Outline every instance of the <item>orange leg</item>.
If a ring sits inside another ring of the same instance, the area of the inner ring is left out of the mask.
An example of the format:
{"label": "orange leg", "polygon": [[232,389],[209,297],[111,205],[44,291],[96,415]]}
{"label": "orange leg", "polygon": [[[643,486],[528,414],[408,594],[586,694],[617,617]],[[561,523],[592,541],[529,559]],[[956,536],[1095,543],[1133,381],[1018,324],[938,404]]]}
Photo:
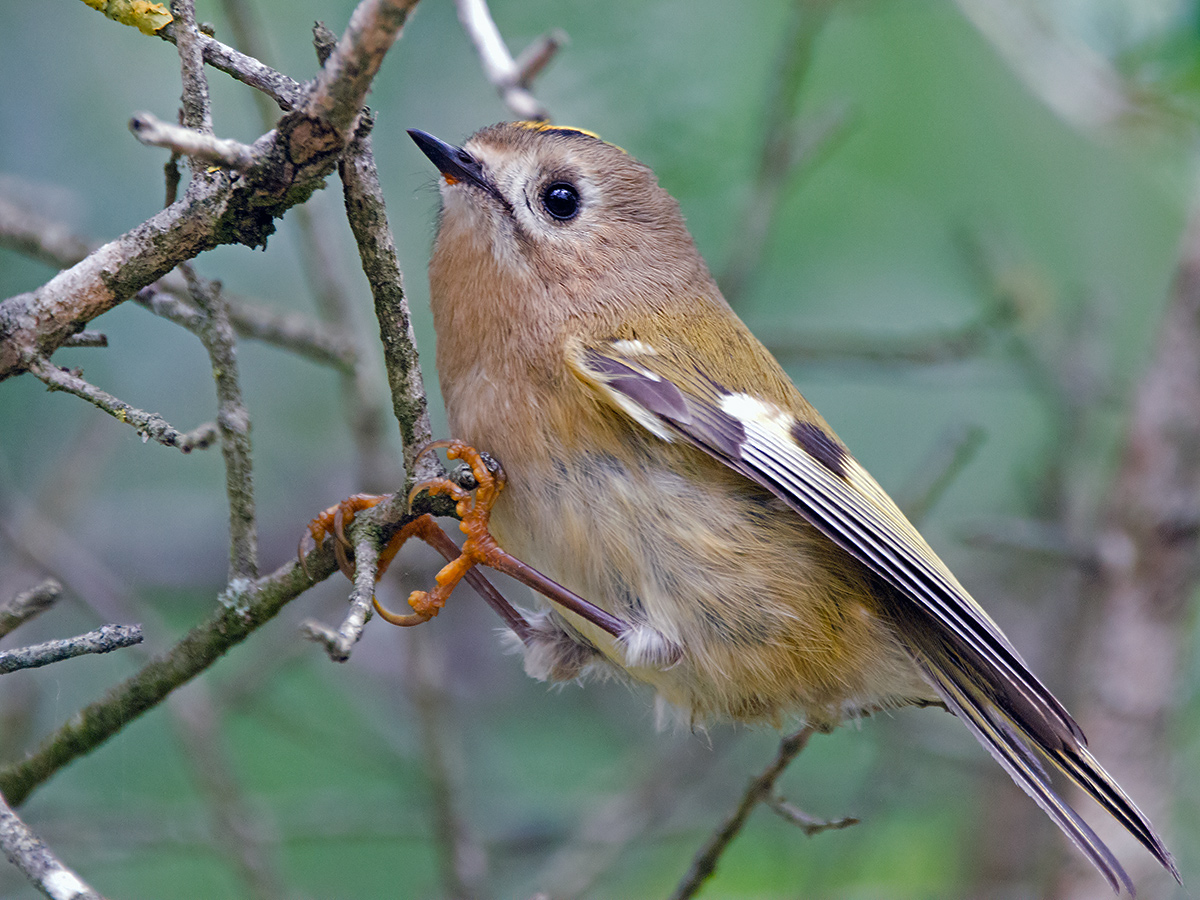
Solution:
{"label": "orange leg", "polygon": [[[501,549],[488,530],[491,510],[505,484],[504,470],[492,459],[460,441],[434,441],[421,450],[418,457],[436,448],[444,448],[450,459],[463,459],[470,467],[476,486],[469,490],[445,477],[417,484],[410,494],[410,501],[421,492],[450,495],[455,501],[461,528],[468,537],[460,551],[427,513],[406,524],[380,553],[378,575],[382,575],[403,544],[413,535],[428,543],[450,560],[436,576],[437,586],[431,591],[414,591],[407,600],[414,613],[403,615],[386,610],[373,598],[374,607],[381,617],[395,625],[410,626],[422,623],[437,615],[458,583],[466,578],[524,641],[532,631],[527,622],[474,567],[482,564],[509,575],[620,639],[629,632],[632,626],[565,588]],[[347,553],[351,546],[344,529],[357,513],[380,503],[386,495],[356,494],[323,512],[311,522],[298,550],[302,567],[305,555],[327,536],[333,533],[339,567],[351,580],[355,568]]]}
{"label": "orange leg", "polygon": [[410,495],[410,499],[422,490],[432,494],[448,493],[456,500],[461,529],[468,537],[458,558],[442,569],[436,578],[438,585],[431,593],[413,592],[408,601],[419,614],[431,610],[428,615],[435,615],[459,581],[477,565],[482,564],[513,577],[557,603],[573,611],[619,639],[630,631],[630,625],[550,579],[500,548],[488,530],[491,509],[505,483],[504,471],[497,463],[461,441],[436,441],[426,447],[422,453],[435,447],[445,448],[450,459],[463,459],[470,467],[477,485],[472,492],[447,479],[438,479],[417,485]]}

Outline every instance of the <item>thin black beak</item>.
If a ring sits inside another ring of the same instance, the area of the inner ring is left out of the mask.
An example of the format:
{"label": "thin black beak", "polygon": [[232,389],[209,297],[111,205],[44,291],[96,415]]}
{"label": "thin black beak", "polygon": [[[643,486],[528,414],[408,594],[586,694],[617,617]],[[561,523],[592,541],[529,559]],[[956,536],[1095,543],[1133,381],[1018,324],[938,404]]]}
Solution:
{"label": "thin black beak", "polygon": [[468,151],[445,142],[423,131],[409,128],[408,133],[420,149],[438,169],[448,183],[466,182],[474,184],[492,194],[496,193],[495,189],[485,177],[481,165]]}

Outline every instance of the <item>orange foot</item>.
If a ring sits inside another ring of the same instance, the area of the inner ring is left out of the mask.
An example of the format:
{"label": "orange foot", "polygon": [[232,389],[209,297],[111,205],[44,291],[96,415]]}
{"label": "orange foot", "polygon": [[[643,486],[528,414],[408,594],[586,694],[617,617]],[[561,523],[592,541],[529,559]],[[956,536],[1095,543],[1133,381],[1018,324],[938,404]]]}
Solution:
{"label": "orange foot", "polygon": [[[456,586],[479,563],[490,564],[498,554],[503,555],[488,531],[490,511],[505,483],[503,471],[497,462],[459,441],[435,441],[423,448],[417,458],[436,448],[445,448],[450,459],[463,459],[470,466],[476,487],[468,489],[447,478],[434,479],[417,485],[410,494],[410,502],[419,493],[448,494],[456,500],[461,529],[469,536],[461,551],[427,513],[405,524],[380,552],[377,577],[381,577],[406,541],[414,536],[430,544],[450,561],[436,576],[437,586],[433,591],[413,591],[408,601],[415,612],[403,615],[386,610],[373,597],[373,605],[380,616],[392,624],[407,626],[420,624],[437,615]],[[377,505],[389,495],[356,494],[325,510],[311,521],[298,547],[299,563],[303,569],[305,556],[329,535],[335,536],[334,550],[340,570],[353,581],[355,569],[350,553],[352,546],[344,531],[356,514]],[[471,577],[472,583],[519,634],[528,627],[518,613],[481,577]]]}
{"label": "orange foot", "polygon": [[[347,578],[354,580],[354,565],[348,554],[351,544],[345,534],[345,528],[358,512],[371,508],[386,499],[387,495],[379,495],[360,493],[351,496],[337,504],[328,508],[310,521],[307,532],[300,541],[297,550],[298,560],[303,571],[308,574],[305,557],[331,534],[335,536],[335,555],[340,569]],[[382,576],[399,546],[391,554],[386,553],[392,548],[390,543],[381,556],[378,575]],[[387,563],[382,559],[382,555],[387,555]]]}
{"label": "orange foot", "polygon": [[[373,598],[374,608],[383,619],[399,626],[418,625],[437,615],[458,583],[465,577],[523,640],[529,640],[532,633],[530,624],[474,568],[481,564],[510,575],[621,640],[629,638],[637,629],[565,588],[501,549],[488,530],[491,510],[506,482],[500,463],[460,441],[434,441],[421,450],[417,458],[436,448],[446,449],[448,458],[466,461],[476,484],[469,489],[445,477],[417,484],[410,493],[409,502],[422,491],[431,495],[448,494],[455,500],[461,528],[468,538],[460,550],[427,513],[406,524],[380,553],[378,576],[384,571],[408,538],[415,536],[429,544],[450,561],[436,576],[437,587],[430,591],[414,591],[407,600],[414,612],[403,616],[386,610]],[[335,549],[340,569],[353,580],[355,568],[347,552],[352,548],[344,530],[355,514],[380,503],[386,495],[357,494],[326,510],[312,521],[299,549],[302,567],[304,556],[329,534],[336,535]],[[672,648],[671,658],[678,655]]]}
{"label": "orange foot", "polygon": [[[414,614],[399,615],[385,609],[375,600],[374,606],[379,616],[395,625],[408,626],[418,624],[436,616],[460,581],[478,564],[493,565],[496,559],[504,555],[488,531],[491,510],[505,484],[505,475],[499,463],[460,441],[434,441],[422,449],[417,458],[434,449],[444,448],[449,459],[463,459],[469,466],[476,485],[473,489],[468,489],[447,478],[439,478],[417,484],[408,495],[410,504],[417,494],[424,492],[430,495],[449,494],[456,502],[456,511],[460,519],[460,528],[468,537],[457,557],[440,570],[436,577],[437,586],[431,591],[413,591],[407,600]],[[413,534],[440,550],[440,540],[433,533],[446,537],[427,513],[405,526],[397,536],[401,543]],[[389,561],[395,553],[390,543],[386,551]]]}

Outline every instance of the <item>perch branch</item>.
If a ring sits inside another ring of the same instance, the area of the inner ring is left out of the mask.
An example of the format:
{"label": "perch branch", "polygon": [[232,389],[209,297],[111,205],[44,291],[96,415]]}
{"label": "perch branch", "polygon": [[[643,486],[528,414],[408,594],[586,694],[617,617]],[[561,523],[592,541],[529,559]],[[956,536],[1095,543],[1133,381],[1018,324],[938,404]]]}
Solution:
{"label": "perch branch", "polygon": [[322,644],[333,661],[344,662],[348,660],[353,647],[361,637],[363,629],[373,613],[372,602],[379,570],[379,552],[382,542],[379,538],[379,529],[371,527],[371,523],[361,523],[356,520],[352,525],[352,532],[356,535],[354,551],[355,574],[354,585],[350,598],[350,609],[337,632],[314,620],[307,620],[301,625],[302,633],[311,640]]}
{"label": "perch branch", "polygon": [[342,159],[339,167],[348,219],[358,247],[362,267],[372,291],[384,354],[395,418],[400,425],[406,476],[405,493],[419,480],[436,477],[441,471],[432,453],[424,457],[428,467],[419,472],[414,471],[418,453],[432,438],[426,399],[409,307],[372,150],[369,119],[364,119]]}

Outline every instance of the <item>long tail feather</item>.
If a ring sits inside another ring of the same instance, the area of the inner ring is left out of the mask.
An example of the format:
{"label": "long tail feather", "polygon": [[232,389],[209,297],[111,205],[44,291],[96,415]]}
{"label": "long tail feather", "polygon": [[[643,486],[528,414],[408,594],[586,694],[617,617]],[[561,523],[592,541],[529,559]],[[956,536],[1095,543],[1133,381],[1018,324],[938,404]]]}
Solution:
{"label": "long tail feather", "polygon": [[1163,866],[1168,869],[1178,882],[1182,882],[1176,863],[1160,838],[1144,815],[1084,746],[1051,753],[1052,761],[1136,837]]}
{"label": "long tail feather", "polygon": [[964,689],[964,679],[952,677],[951,673],[924,660],[922,665],[932,684],[948,707],[965,723],[979,741],[1022,789],[1034,800],[1104,876],[1114,891],[1120,895],[1122,886],[1132,898],[1136,893],[1128,875],[1109,849],[1095,833],[1055,791],[1044,768],[1039,764],[1026,743],[1014,730],[1013,723],[993,704],[978,696],[978,692]]}

